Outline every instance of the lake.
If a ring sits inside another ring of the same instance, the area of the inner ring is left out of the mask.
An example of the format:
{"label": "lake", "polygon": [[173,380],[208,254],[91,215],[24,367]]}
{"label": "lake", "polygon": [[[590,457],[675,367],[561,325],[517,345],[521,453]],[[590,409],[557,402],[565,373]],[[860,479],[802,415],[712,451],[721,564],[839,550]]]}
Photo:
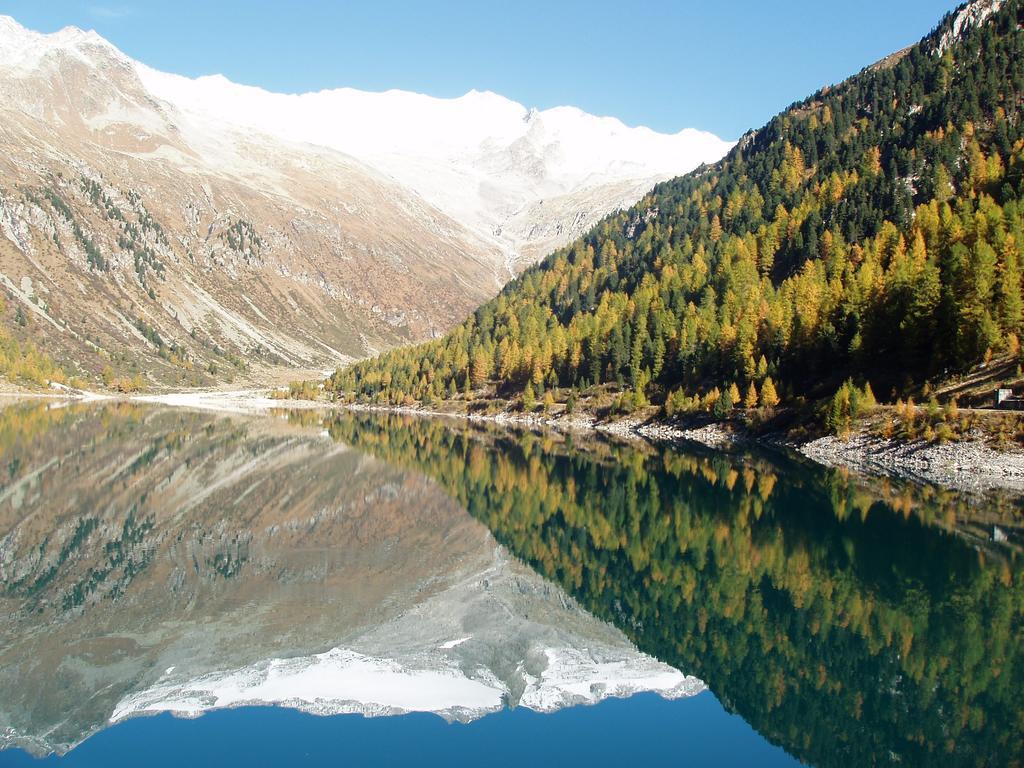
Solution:
{"label": "lake", "polygon": [[1024,750],[1024,587],[1020,499],[996,496],[978,498],[892,479],[854,477],[775,450],[658,447],[387,414],[300,411],[244,416],[122,403],[58,406],[35,402],[0,407],[0,765],[690,765],[1017,765]]}

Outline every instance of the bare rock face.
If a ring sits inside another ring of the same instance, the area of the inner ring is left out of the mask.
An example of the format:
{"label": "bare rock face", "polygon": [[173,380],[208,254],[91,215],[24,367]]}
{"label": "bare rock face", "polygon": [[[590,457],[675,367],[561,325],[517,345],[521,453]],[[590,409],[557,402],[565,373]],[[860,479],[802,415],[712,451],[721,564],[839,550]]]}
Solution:
{"label": "bare rock face", "polygon": [[950,30],[943,34],[938,44],[938,52],[942,53],[968,30],[981,24],[1002,7],[1004,0],[972,0],[957,12]]}
{"label": "bare rock face", "polygon": [[693,130],[672,137],[563,109],[536,113],[491,93],[444,100],[397,92],[370,94],[347,90],[289,97],[235,85],[219,77],[190,80],[154,71],[127,57],[96,34],[70,28],[51,35],[36,34],[0,16],[0,279],[6,305],[0,320],[17,335],[34,341],[74,373],[93,381],[104,371],[141,375],[146,384],[179,387],[237,379],[264,380],[272,369],[319,372],[380,349],[438,335],[496,292],[511,275],[578,235],[604,215],[639,198],[654,182],[721,155],[729,144]]}

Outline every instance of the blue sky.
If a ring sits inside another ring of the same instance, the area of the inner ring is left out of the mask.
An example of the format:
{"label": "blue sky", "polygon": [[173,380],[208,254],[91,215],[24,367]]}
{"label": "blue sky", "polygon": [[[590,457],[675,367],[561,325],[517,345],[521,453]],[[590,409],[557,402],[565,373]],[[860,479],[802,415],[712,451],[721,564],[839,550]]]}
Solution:
{"label": "blue sky", "polygon": [[221,73],[233,80],[278,91],[297,92],[344,86],[373,90],[399,88],[440,96],[458,96],[470,89],[491,90],[539,109],[565,104],[668,132],[695,126],[733,139],[821,86],[838,81],[887,54],[919,39],[957,4],[954,0],[775,0],[694,1],[690,0],[434,0],[297,0],[288,3],[259,0],[179,0],[172,2],[45,0],[0,0],[0,9],[30,28],[51,32],[69,24],[94,29],[130,55],[158,69],[189,75]]}

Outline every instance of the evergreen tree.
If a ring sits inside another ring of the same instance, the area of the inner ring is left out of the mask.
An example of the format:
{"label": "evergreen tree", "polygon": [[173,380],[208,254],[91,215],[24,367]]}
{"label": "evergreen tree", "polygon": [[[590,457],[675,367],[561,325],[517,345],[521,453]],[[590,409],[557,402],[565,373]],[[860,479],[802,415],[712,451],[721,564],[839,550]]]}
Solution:
{"label": "evergreen tree", "polygon": [[536,405],[536,398],[534,389],[531,381],[527,381],[527,382],[522,393],[522,402],[524,411],[529,412],[533,411]]}
{"label": "evergreen tree", "polygon": [[749,409],[757,407],[759,400],[758,392],[755,383],[751,382],[743,402],[744,406]]}

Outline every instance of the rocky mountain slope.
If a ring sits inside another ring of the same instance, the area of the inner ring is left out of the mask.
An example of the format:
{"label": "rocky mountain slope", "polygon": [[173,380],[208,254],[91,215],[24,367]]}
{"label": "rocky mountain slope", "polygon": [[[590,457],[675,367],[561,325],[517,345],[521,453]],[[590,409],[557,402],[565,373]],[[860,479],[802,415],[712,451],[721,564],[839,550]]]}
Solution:
{"label": "rocky mountain slope", "polygon": [[331,148],[350,154],[385,172],[502,250],[513,273],[587,230],[605,214],[639,198],[656,182],[720,158],[732,145],[711,134],[687,128],[676,135],[659,134],[646,128],[630,128],[613,118],[599,118],[570,107],[533,110],[494,93],[473,91],[457,99],[439,99],[397,90],[377,94],[345,89],[298,95],[277,94],[232,83],[219,75],[192,80],[139,66],[138,73],[149,92],[171,104],[209,131],[222,124]]}
{"label": "rocky mountain slope", "polygon": [[43,36],[0,16],[0,278],[5,306],[0,319],[15,337],[39,344],[74,374],[86,379],[134,376],[139,384],[197,385],[241,377],[260,380],[273,368],[322,369],[391,345],[439,334],[496,291],[512,272],[577,234],[610,210],[631,203],[658,180],[720,156],[729,145],[695,131],[668,137],[566,109],[536,113],[489,93],[444,100],[403,93],[368,94],[345,90],[297,97],[271,94],[214,77],[194,81],[154,71],[129,58],[94,33],[71,29]]}

